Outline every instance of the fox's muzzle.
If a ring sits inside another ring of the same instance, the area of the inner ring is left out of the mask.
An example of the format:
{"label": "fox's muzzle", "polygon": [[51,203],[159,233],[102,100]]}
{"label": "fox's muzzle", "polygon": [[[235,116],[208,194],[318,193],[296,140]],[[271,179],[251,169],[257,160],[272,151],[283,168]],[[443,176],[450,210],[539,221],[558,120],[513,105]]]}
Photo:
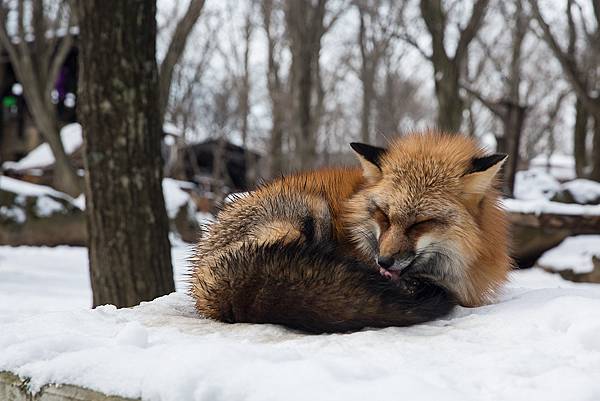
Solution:
{"label": "fox's muzzle", "polygon": [[384,256],[380,255],[377,259],[377,262],[379,266],[387,270],[395,272],[400,272],[404,270],[414,262],[416,256],[415,252],[410,251],[404,253],[400,255],[388,256]]}

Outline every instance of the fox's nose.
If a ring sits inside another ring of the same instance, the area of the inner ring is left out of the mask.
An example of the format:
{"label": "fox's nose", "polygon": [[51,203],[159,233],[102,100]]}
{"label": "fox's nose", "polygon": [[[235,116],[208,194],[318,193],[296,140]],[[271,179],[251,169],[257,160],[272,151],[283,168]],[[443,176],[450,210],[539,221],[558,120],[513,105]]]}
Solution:
{"label": "fox's nose", "polygon": [[377,260],[378,265],[386,269],[390,267],[394,264],[394,258],[389,256],[379,256]]}

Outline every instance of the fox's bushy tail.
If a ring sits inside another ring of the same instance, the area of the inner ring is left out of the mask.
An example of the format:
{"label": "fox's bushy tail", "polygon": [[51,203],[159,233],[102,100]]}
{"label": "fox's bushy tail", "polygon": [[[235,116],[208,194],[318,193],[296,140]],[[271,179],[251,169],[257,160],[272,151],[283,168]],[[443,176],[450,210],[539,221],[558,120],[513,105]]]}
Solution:
{"label": "fox's bushy tail", "polygon": [[[245,245],[240,248],[226,252],[214,261],[215,266],[204,266],[193,273],[191,292],[196,301],[197,310],[204,315],[224,322],[267,323],[278,324],[313,333],[354,331],[366,327],[407,326],[432,320],[448,313],[455,303],[451,295],[443,288],[422,278],[411,279],[408,286],[398,285],[384,278],[374,269],[359,262],[336,254],[332,248],[326,245],[296,242],[288,244],[278,243],[268,245]],[[202,271],[210,271],[210,276],[198,273]],[[203,264],[201,256],[195,263]]]}

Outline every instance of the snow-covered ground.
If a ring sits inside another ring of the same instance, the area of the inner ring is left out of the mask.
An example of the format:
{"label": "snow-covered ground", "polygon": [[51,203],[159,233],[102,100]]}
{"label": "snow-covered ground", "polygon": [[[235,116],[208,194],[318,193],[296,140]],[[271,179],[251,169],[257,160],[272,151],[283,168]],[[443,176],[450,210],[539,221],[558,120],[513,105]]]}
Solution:
{"label": "snow-covered ground", "polygon": [[29,386],[34,390],[49,382],[72,383],[108,393],[151,400],[397,400],[401,399],[420,400],[599,400],[600,393],[600,285],[573,284],[536,269],[513,273],[511,282],[494,305],[474,309],[458,308],[448,318],[409,328],[392,328],[337,335],[307,335],[270,325],[227,325],[203,319],[195,314],[191,300],[184,293],[183,275],[189,249],[178,245],[172,250],[179,292],[130,309],[117,310],[112,305],[90,310],[91,294],[88,281],[86,251],[82,248],[18,248],[0,247],[0,370],[7,369],[30,379]]}

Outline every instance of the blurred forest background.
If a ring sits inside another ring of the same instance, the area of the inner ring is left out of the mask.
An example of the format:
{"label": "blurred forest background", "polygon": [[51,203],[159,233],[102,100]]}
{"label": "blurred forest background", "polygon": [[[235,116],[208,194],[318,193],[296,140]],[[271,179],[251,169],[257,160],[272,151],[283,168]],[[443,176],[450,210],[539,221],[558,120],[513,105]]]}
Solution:
{"label": "blurred forest background", "polygon": [[[594,0],[249,0],[134,1],[0,0],[0,245],[89,245],[95,304],[108,302],[125,307],[173,290],[168,242],[197,240],[200,225],[211,220],[218,204],[230,193],[251,190],[258,182],[300,169],[354,162],[347,143],[355,140],[383,146],[395,136],[432,127],[475,137],[491,150],[508,153],[502,190],[515,227],[515,258],[522,267],[533,265],[541,254],[572,235],[600,233],[600,217],[584,208],[566,211],[560,207],[600,204],[600,33],[600,1]],[[531,202],[545,200],[543,211]]]}

